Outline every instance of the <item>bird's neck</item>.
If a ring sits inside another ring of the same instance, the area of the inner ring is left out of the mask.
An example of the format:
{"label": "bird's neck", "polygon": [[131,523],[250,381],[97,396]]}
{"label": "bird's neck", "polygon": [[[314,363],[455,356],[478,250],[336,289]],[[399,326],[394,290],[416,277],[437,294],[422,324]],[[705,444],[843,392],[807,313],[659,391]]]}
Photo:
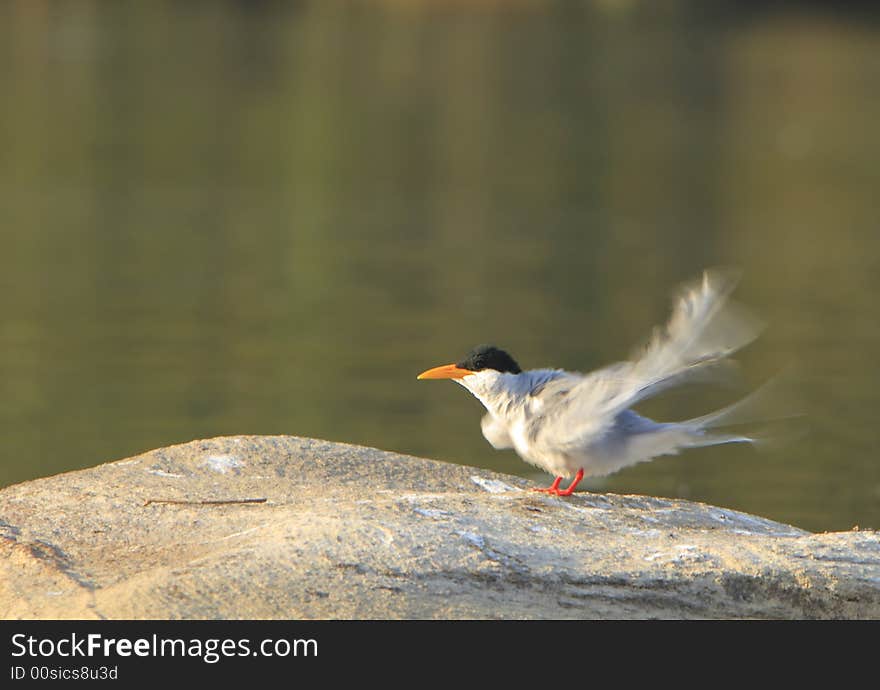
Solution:
{"label": "bird's neck", "polygon": [[514,414],[525,405],[529,394],[534,385],[533,376],[536,372],[523,372],[519,374],[503,373],[492,370],[484,370],[457,380],[459,384],[468,389],[494,416],[506,418]]}

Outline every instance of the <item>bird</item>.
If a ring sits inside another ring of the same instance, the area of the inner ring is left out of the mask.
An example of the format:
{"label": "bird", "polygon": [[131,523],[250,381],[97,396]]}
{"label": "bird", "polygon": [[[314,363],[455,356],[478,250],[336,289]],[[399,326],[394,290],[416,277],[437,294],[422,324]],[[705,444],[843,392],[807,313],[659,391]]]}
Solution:
{"label": "bird", "polygon": [[[696,281],[681,288],[673,301],[672,313],[665,328],[656,328],[651,338],[628,359],[585,374],[550,368],[524,370],[508,352],[493,345],[478,345],[457,363],[433,367],[417,375],[418,379],[450,379],[467,389],[487,408],[480,425],[485,439],[496,449],[512,449],[527,462],[556,476],[551,486],[534,490],[557,496],[570,496],[584,477],[609,475],[626,467],[691,448],[734,443],[756,444],[759,438],[714,430],[718,427],[738,423],[735,413],[748,403],[751,396],[703,416],[676,422],[657,422],[632,410],[633,405],[683,383],[714,381],[731,369],[730,356],[753,341],[761,330],[758,320],[728,299],[739,278],[730,270],[709,269]],[[574,477],[568,488],[559,488],[563,478]]]}

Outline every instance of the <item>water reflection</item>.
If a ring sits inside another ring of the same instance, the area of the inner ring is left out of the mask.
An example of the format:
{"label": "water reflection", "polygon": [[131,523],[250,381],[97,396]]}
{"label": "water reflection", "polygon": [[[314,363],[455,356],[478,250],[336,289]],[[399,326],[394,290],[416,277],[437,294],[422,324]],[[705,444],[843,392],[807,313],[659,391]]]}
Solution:
{"label": "water reflection", "polygon": [[[589,369],[621,358],[666,316],[669,290],[709,265],[740,265],[746,276],[737,295],[768,321],[769,329],[741,358],[753,384],[793,363],[795,396],[811,420],[808,438],[766,456],[735,447],[693,452],[624,471],[601,486],[607,490],[691,497],[816,529],[880,526],[880,462],[876,460],[880,325],[874,297],[880,287],[876,206],[880,60],[877,25],[843,12],[736,10],[713,15],[682,1],[660,12],[640,3],[519,3],[514,10],[489,5],[322,2],[287,5],[136,3],[6,4],[0,11],[5,107],[0,114],[0,422],[6,451],[0,477],[3,484],[84,466],[191,438],[240,433],[288,433],[348,441],[523,474],[532,471],[513,454],[490,449],[479,432],[480,405],[452,385],[423,388],[415,374],[489,339],[512,349],[524,365]],[[659,402],[650,412],[671,418],[717,399],[704,392]]]}

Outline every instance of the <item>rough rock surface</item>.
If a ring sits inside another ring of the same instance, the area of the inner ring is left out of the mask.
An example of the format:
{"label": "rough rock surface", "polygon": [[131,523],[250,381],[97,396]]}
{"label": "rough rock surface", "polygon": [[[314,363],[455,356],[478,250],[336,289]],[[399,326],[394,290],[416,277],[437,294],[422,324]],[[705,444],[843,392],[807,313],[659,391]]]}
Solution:
{"label": "rough rock surface", "polygon": [[[19,484],[0,490],[0,616],[7,618],[138,618],[171,619],[238,618],[686,618],[713,617],[805,618],[880,618],[880,535],[871,531],[817,534],[726,509],[684,501],[590,493],[561,498],[527,492],[527,481],[481,470],[348,445],[291,437],[231,437],[191,442],[85,470]],[[266,502],[243,504],[167,503],[259,498]]]}

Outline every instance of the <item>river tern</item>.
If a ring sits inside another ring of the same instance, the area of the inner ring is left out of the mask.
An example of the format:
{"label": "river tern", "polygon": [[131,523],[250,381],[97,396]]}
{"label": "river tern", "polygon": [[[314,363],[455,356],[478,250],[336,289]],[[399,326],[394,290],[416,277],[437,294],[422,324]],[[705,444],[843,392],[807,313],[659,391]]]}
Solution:
{"label": "river tern", "polygon": [[[737,281],[729,271],[706,271],[700,280],[681,289],[674,302],[671,318],[664,329],[656,329],[650,341],[628,360],[584,374],[557,369],[522,370],[514,358],[504,350],[491,345],[479,345],[457,363],[431,368],[418,375],[417,379],[451,379],[471,392],[487,409],[481,425],[484,436],[495,449],[513,449],[527,462],[556,476],[550,487],[534,490],[567,497],[584,477],[608,475],[625,467],[690,448],[732,443],[755,443],[757,438],[714,430],[731,422],[735,413],[749,398],[701,417],[678,422],[657,422],[635,412],[632,406],[676,385],[713,379],[731,365],[730,355],[754,340],[760,330],[756,321],[727,299]],[[563,478],[574,476],[568,488],[559,488]]]}

